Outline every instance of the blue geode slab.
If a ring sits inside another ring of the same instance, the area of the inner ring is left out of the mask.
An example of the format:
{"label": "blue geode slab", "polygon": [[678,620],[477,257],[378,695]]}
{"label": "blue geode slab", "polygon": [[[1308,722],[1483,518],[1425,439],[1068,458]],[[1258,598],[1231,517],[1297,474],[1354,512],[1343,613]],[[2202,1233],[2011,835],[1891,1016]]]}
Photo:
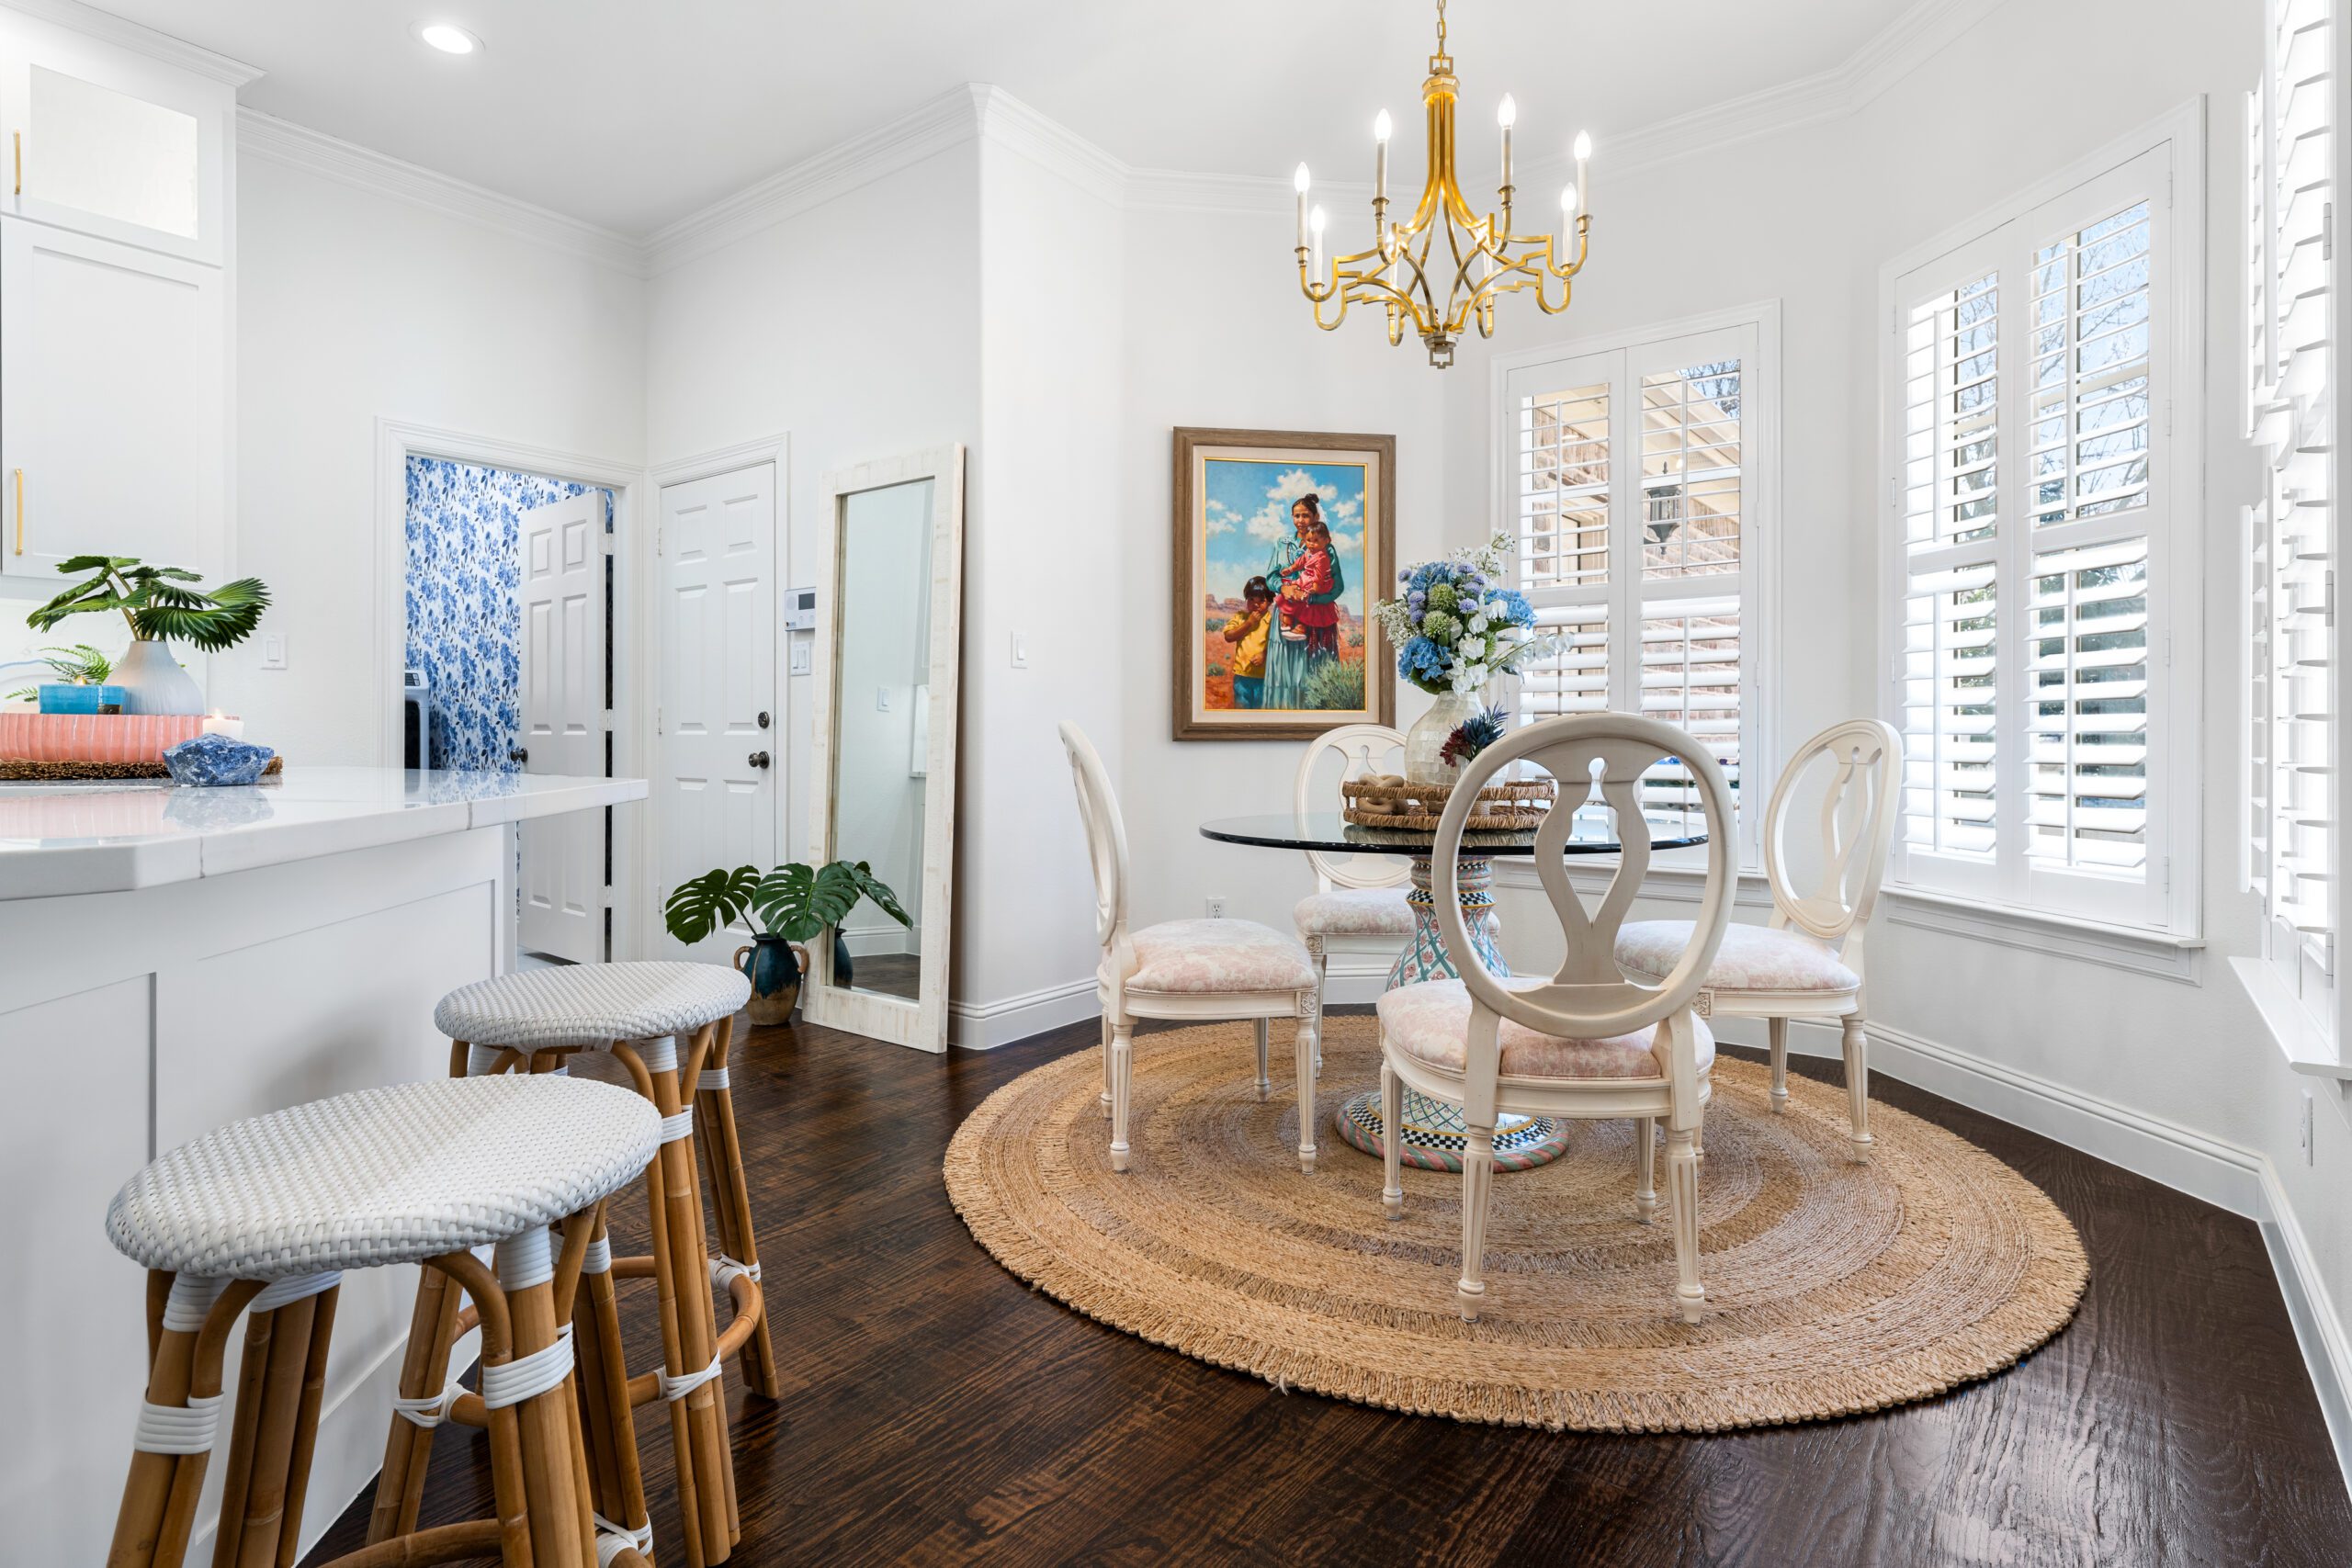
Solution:
{"label": "blue geode slab", "polygon": [[207,733],[175,744],[162,752],[162,761],[175,782],[184,785],[205,786],[248,785],[258,782],[275,753],[274,749],[217,733]]}

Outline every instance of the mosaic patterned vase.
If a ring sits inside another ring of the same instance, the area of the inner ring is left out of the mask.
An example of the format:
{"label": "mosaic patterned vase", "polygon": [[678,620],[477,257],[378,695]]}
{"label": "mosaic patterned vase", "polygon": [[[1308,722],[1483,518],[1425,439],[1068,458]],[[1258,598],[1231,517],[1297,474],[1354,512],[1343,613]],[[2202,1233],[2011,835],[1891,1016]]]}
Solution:
{"label": "mosaic patterned vase", "polygon": [[1460,775],[1460,766],[1441,761],[1439,755],[1453,730],[1483,710],[1479,694],[1449,692],[1437,696],[1430,709],[1407,731],[1405,750],[1405,777],[1409,783],[1451,783]]}
{"label": "mosaic patterned vase", "polygon": [[754,1025],[776,1025],[787,1023],[799,998],[803,976],[801,950],[779,936],[757,934],[753,943],[738,949],[732,963],[751,984],[752,993],[746,1008]]}

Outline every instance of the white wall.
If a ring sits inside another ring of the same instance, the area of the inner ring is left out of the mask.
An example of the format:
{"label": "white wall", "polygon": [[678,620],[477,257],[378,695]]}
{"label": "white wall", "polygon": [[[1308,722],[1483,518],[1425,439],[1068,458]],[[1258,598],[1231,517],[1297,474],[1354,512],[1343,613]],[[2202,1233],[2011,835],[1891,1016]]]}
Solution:
{"label": "white wall", "polygon": [[[1777,674],[1770,682],[1785,749],[1832,718],[1877,709],[1878,692],[1878,270],[1882,264],[2203,94],[2208,107],[2206,497],[2184,520],[2203,539],[2204,951],[2188,983],[2121,971],[2050,952],[2029,933],[2005,946],[1936,929],[1934,912],[1912,904],[1903,924],[1883,913],[1871,936],[1871,1016],[1901,1040],[1879,1052],[1880,1065],[2222,1201],[2253,1209],[2267,1157],[2342,1331],[2352,1326],[2352,1214],[2340,1201],[2352,1174],[2352,1136],[2335,1090],[2320,1085],[2312,1163],[2297,1148],[2303,1079],[2291,1075],[2223,961],[2256,951],[2256,905],[2238,886],[2241,722],[2238,674],[2247,631],[2240,588],[2240,508],[2258,493],[2235,390],[2242,359],[2242,96],[2260,67],[2260,7],[2171,0],[2081,0],[2063,6],[2012,0],[1852,117],[1621,176],[1597,159],[1594,255],[1571,313],[1552,321],[1504,307],[1512,350],[1777,297],[1783,304],[1783,560]],[[1498,512],[1491,491],[1485,350],[1471,349],[1448,399],[1450,521],[1466,535]],[[1505,894],[1506,949],[1525,964],[1558,947],[1533,895]],[[1724,243],[1693,243],[1692,213]]]}
{"label": "white wall", "polygon": [[[1170,607],[1172,430],[1182,425],[1392,434],[1396,438],[1395,546],[1400,562],[1419,560],[1476,532],[1476,515],[1448,510],[1449,479],[1458,457],[1446,439],[1446,400],[1477,372],[1432,369],[1416,339],[1392,349],[1375,320],[1357,316],[1331,333],[1317,329],[1295,279],[1294,214],[1286,199],[1261,209],[1135,208],[1126,215],[1127,304],[1120,443],[1126,465],[1120,513],[1132,557],[1117,602],[1127,660],[1122,735],[1122,793],[1134,865],[1136,923],[1202,917],[1210,896],[1224,896],[1230,915],[1291,931],[1293,905],[1314,886],[1305,856],[1213,842],[1199,836],[1202,820],[1219,816],[1289,811],[1299,744],[1170,739]],[[1408,727],[1429,699],[1398,682],[1397,727]],[[1376,987],[1353,979],[1334,986],[1339,1000],[1369,1000]],[[1392,670],[1371,670],[1368,679],[1393,679]],[[1374,596],[1386,596],[1394,584],[1373,583]]]}
{"label": "white wall", "polygon": [[275,598],[263,627],[287,637],[288,670],[262,671],[259,637],[212,660],[207,694],[298,763],[379,762],[379,696],[368,690],[379,632],[397,641],[401,627],[376,625],[376,421],[386,417],[633,466],[644,458],[644,323],[639,280],[586,259],[246,153],[238,165],[236,571],[262,577]]}
{"label": "white wall", "polygon": [[[645,426],[648,460],[657,466],[788,432],[788,469],[780,487],[785,524],[781,558],[787,586],[819,585],[830,566],[819,558],[824,525],[819,490],[825,472],[953,442],[975,443],[978,429],[977,151],[967,141],[874,179],[649,279],[645,285]],[[776,841],[781,859],[806,859],[810,852],[810,679],[786,675],[788,637],[777,638],[785,762]]]}

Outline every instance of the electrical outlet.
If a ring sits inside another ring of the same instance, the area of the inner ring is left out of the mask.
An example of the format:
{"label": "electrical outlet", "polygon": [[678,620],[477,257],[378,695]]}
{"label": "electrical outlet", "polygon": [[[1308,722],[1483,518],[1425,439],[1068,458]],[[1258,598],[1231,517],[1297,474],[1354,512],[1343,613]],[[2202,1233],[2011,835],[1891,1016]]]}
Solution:
{"label": "electrical outlet", "polygon": [[1206,917],[1213,919],[1221,919],[1226,918],[1226,897],[1221,895],[1209,897],[1206,901]]}
{"label": "electrical outlet", "polygon": [[2313,1162],[2312,1133],[2313,1095],[2307,1089],[2301,1092],[2299,1134],[2299,1145],[2304,1163],[2308,1166]]}

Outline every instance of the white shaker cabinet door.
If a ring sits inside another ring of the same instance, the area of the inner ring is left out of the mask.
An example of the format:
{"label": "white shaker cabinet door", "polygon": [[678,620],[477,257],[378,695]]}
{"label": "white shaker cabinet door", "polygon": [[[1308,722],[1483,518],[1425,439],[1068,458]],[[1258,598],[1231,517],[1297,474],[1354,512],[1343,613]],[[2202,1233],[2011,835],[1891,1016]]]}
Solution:
{"label": "white shaker cabinet door", "polygon": [[222,566],[226,485],[224,281],[220,269],[20,220],[0,218],[0,574],[52,576],[61,560],[81,553],[128,556],[215,575]]}
{"label": "white shaker cabinet door", "polygon": [[227,221],[223,175],[233,97],[230,89],[121,51],[93,47],[34,60],[18,54],[0,58],[0,211],[218,265],[225,259]]}

